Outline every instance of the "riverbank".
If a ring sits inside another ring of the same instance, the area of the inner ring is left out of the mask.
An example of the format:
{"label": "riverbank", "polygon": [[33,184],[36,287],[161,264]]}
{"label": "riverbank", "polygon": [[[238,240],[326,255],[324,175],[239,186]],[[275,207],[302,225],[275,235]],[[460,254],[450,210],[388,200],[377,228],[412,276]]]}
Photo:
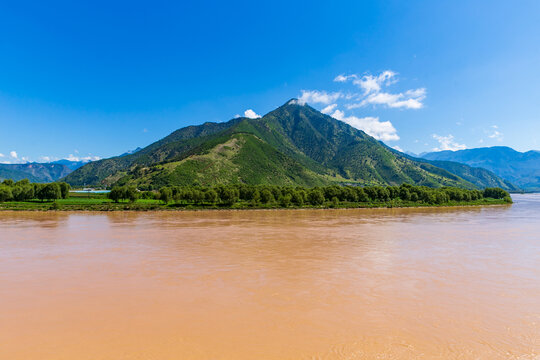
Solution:
{"label": "riverbank", "polygon": [[250,202],[237,202],[232,205],[220,204],[179,204],[173,203],[165,204],[157,200],[138,200],[134,202],[114,202],[106,199],[86,198],[68,198],[49,202],[33,201],[0,203],[0,210],[11,211],[187,211],[210,210],[248,210],[271,209],[343,209],[366,208],[404,208],[427,207],[451,207],[474,206],[506,205],[510,203],[502,199],[482,199],[471,201],[452,201],[440,204],[432,204],[419,202],[401,201],[377,202],[364,203],[360,202],[341,202],[337,204],[330,202],[316,206],[312,205],[296,206],[283,206],[277,203],[267,204],[254,204]]}

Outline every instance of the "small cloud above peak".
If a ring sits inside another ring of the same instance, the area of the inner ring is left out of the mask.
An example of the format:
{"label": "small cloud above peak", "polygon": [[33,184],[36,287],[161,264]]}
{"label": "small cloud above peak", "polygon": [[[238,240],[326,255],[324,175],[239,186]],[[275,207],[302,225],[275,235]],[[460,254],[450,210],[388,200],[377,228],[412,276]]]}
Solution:
{"label": "small cloud above peak", "polygon": [[284,105],[298,105],[299,103],[298,99],[296,98],[294,98],[290,100]]}
{"label": "small cloud above peak", "polygon": [[247,118],[253,119],[260,118],[261,116],[251,109],[249,109],[244,112],[244,116]]}

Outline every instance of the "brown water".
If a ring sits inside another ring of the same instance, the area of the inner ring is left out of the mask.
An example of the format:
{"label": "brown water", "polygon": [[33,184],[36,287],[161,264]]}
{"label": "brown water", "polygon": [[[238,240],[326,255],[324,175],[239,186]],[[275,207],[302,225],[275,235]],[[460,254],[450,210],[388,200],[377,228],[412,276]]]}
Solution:
{"label": "brown water", "polygon": [[381,209],[377,210],[112,213],[0,213],[0,359],[12,360],[224,359],[540,359],[540,195],[520,195],[513,206],[440,209]]}

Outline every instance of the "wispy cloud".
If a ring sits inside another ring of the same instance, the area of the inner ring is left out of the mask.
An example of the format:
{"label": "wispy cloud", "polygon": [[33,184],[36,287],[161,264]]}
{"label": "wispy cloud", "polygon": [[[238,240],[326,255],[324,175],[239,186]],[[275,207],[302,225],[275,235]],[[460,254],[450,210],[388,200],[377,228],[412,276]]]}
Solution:
{"label": "wispy cloud", "polygon": [[446,136],[441,136],[433,133],[432,137],[439,142],[439,147],[433,148],[433,151],[442,151],[449,150],[453,151],[462,150],[466,149],[468,147],[464,144],[459,144],[459,143],[455,141],[454,136],[450,134]]}
{"label": "wispy cloud", "polygon": [[10,153],[10,157],[14,158],[15,159],[19,158],[18,157],[18,155],[16,151],[11,151]]}
{"label": "wispy cloud", "polygon": [[492,125],[489,130],[486,131],[488,137],[495,140],[500,141],[504,140],[503,139],[503,135],[499,130],[498,126],[496,125]]}
{"label": "wispy cloud", "polygon": [[343,74],[339,75],[334,78],[334,82],[345,82],[352,79],[356,79],[357,77],[357,76],[353,74],[354,75],[346,75]]}

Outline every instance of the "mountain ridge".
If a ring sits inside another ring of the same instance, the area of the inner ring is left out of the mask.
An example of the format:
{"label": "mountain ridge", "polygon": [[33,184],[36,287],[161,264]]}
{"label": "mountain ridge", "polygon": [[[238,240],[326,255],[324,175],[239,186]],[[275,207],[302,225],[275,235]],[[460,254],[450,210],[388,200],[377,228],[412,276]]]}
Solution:
{"label": "mountain ridge", "polygon": [[301,105],[293,99],[260,118],[252,119],[241,117],[221,123],[207,123],[184,127],[132,154],[92,162],[76,170],[64,179],[73,186],[94,185],[107,186],[129,184],[148,189],[152,189],[167,185],[215,185],[233,183],[311,186],[350,183],[360,185],[395,185],[406,183],[435,187],[446,186],[457,186],[467,188],[477,188],[478,186],[444,169],[435,166],[426,161],[419,161],[399,152],[390,150],[387,146],[362,131],[320,112],[306,104]]}
{"label": "mountain ridge", "polygon": [[540,191],[540,152],[533,150],[525,152],[520,152],[505,146],[491,147],[468,149],[456,151],[446,151],[426,153],[422,155],[422,158],[432,160],[453,161],[476,167],[481,167],[493,172],[498,176],[514,184],[521,189],[528,191]]}

